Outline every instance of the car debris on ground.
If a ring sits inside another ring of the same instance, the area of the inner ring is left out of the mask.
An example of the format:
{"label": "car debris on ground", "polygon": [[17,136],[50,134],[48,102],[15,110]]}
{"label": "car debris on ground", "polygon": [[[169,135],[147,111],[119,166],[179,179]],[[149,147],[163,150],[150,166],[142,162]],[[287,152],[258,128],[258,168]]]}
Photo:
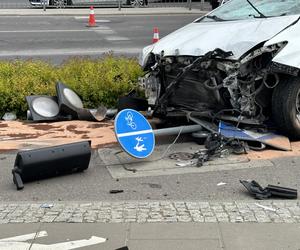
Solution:
{"label": "car debris on ground", "polygon": [[16,114],[12,112],[7,112],[9,113],[5,113],[2,118],[3,120],[8,121],[13,121],[17,119],[17,118]]}
{"label": "car debris on ground", "polygon": [[265,210],[269,211],[276,212],[276,209],[275,209],[271,207],[266,206],[256,203],[255,204],[255,205]]}
{"label": "car debris on ground", "polygon": [[50,203],[45,203],[41,204],[40,208],[50,208],[54,207],[54,204],[50,204],[52,203],[48,204]]}
{"label": "car debris on ground", "polygon": [[112,194],[122,193],[125,191],[121,189],[112,189],[114,190],[110,190],[109,193]]}
{"label": "car debris on ground", "polygon": [[264,188],[259,185],[255,180],[249,181],[244,180],[240,180],[240,183],[243,184],[247,191],[257,199],[261,199],[259,200],[277,197],[287,199],[296,199],[297,197],[297,191],[298,190],[289,188],[271,185],[268,185],[268,186]]}

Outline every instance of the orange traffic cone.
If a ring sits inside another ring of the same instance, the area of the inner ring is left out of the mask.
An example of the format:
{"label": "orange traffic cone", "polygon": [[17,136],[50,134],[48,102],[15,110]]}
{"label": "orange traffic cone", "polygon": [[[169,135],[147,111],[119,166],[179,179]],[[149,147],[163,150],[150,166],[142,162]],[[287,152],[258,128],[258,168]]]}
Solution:
{"label": "orange traffic cone", "polygon": [[90,8],[90,10],[89,21],[87,27],[97,27],[96,23],[94,9],[92,5]]}
{"label": "orange traffic cone", "polygon": [[152,43],[155,43],[159,41],[159,29],[156,27],[154,27],[153,32],[153,36]]}

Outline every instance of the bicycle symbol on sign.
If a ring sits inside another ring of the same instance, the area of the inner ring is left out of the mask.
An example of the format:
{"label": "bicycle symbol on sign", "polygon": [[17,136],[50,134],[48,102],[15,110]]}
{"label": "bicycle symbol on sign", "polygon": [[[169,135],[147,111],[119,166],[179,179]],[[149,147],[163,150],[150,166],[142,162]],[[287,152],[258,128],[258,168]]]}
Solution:
{"label": "bicycle symbol on sign", "polygon": [[128,111],[125,118],[126,121],[128,126],[129,126],[134,130],[136,129],[136,125],[133,120],[133,114],[129,111]]}

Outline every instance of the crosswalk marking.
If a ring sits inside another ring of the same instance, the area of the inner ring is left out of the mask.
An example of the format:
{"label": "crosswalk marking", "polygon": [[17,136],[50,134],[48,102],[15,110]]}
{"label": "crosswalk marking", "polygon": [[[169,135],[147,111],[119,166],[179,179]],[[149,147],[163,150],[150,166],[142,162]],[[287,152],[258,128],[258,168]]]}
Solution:
{"label": "crosswalk marking", "polygon": [[[110,23],[111,21],[112,20],[104,19],[96,19],[96,22],[99,23]],[[82,19],[86,20],[90,18],[89,17],[81,16],[75,16],[74,18],[77,20],[82,20]]]}
{"label": "crosswalk marking", "polygon": [[108,41],[129,41],[130,39],[126,37],[118,36],[108,36],[104,38]]}
{"label": "crosswalk marking", "polygon": [[102,24],[101,29],[95,28],[97,29],[93,29],[93,31],[99,34],[108,35],[104,37],[105,40],[110,41],[129,41],[130,39],[128,37],[118,36],[116,32],[109,27]]}

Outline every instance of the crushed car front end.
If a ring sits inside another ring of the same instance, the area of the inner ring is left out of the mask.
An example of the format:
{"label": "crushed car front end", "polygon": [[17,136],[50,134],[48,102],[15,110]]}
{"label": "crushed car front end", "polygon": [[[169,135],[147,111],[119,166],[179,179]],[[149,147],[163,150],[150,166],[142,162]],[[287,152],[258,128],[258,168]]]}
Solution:
{"label": "crushed car front end", "polygon": [[[284,10],[282,5],[278,5],[279,14],[266,16],[258,16],[257,8],[266,9],[271,2],[266,0],[258,1],[251,0],[251,4],[257,3],[255,9],[245,0],[231,0],[223,6],[188,25],[170,34],[157,43],[144,48],[140,56],[140,63],[146,72],[145,77],[141,79],[140,85],[145,89],[145,93],[154,115],[159,117],[184,116],[188,113],[214,121],[218,119],[226,120],[245,125],[265,125],[275,121],[276,126],[289,136],[300,137],[300,94],[292,100],[286,100],[282,90],[287,83],[292,82],[299,82],[293,91],[300,91],[300,80],[298,81],[300,59],[293,43],[297,43],[298,22],[299,14],[292,12],[280,14]],[[283,124],[282,119],[288,120],[288,115],[283,115],[288,105],[287,103],[295,103],[295,116]],[[242,10],[247,18],[238,17]],[[280,1],[287,5],[289,1]],[[238,9],[235,15],[233,9]]]}

